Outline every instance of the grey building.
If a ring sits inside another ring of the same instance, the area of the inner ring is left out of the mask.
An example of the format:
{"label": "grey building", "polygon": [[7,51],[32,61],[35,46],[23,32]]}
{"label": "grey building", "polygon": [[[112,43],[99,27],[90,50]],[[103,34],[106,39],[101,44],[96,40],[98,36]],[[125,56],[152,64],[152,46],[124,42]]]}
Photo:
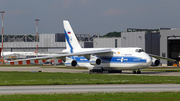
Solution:
{"label": "grey building", "polygon": [[[3,52],[35,52],[36,50],[36,41],[38,44],[38,52],[41,53],[48,53],[59,52],[64,49],[66,48],[65,35],[64,33],[52,33],[48,34],[39,34],[38,40],[36,40],[36,35],[34,34],[26,34],[28,35],[20,34],[16,35],[12,34],[6,35],[8,34],[3,35],[3,43],[4,41],[3,48]],[[85,48],[93,48],[93,41],[95,38],[99,38],[99,34],[76,34],[76,36],[81,46]],[[24,58],[24,56],[17,55],[16,57],[19,58]],[[1,34],[0,36],[0,42],[2,41]],[[0,44],[0,47],[2,47],[2,44]],[[8,58],[7,56],[6,58]]]}
{"label": "grey building", "polygon": [[99,38],[95,38],[93,42],[94,46],[94,48],[114,48],[121,47],[121,37],[115,37],[109,38],[105,37],[101,37]]}
{"label": "grey building", "polygon": [[[180,61],[180,29],[166,28],[161,28],[159,29],[152,30],[150,29],[131,29],[131,31],[130,33],[128,29],[127,31],[129,32],[123,32],[121,36],[121,46],[124,47],[140,47],[144,49],[147,53],[158,55],[163,57],[175,59],[175,60]],[[161,59],[160,62],[164,65],[172,66],[175,63],[173,62]]]}
{"label": "grey building", "polygon": [[[179,52],[180,54],[180,29],[161,29],[160,32],[160,56],[166,57],[168,58],[177,59],[175,60],[180,61]],[[173,63],[169,61],[163,60],[161,60],[161,62],[168,65],[172,65]]]}
{"label": "grey building", "polygon": [[121,46],[124,47],[139,47],[143,49],[148,53],[152,54],[159,55],[160,49],[159,47],[160,43],[159,45],[160,41],[160,33],[158,32],[151,32],[144,31],[140,32],[125,32],[121,33]]}
{"label": "grey building", "polygon": [[[107,48],[128,47],[140,47],[144,49],[147,53],[158,55],[163,57],[175,59],[179,61],[180,61],[180,29],[162,28],[158,29],[127,29],[127,32],[123,32],[121,33],[121,37],[114,37],[110,38],[104,37],[99,37],[99,34],[76,34],[76,36],[82,48]],[[66,48],[65,37],[64,33],[53,33],[49,34],[39,34],[39,38],[40,39],[36,40],[36,36],[35,34],[27,35],[20,34],[18,35],[12,35],[14,34],[8,35],[4,34],[4,51],[13,52],[35,52],[36,50],[36,41],[38,42],[38,52],[55,52],[60,51]],[[160,60],[163,65],[172,65],[173,63],[169,61],[164,60]],[[0,43],[1,41],[1,34],[0,36]],[[3,44],[0,44],[0,48],[1,46]]]}
{"label": "grey building", "polygon": [[[63,33],[51,33],[49,34],[39,34],[39,38],[40,39],[36,40],[36,35],[34,34],[30,34],[26,35],[22,34],[14,35],[12,34],[8,35],[4,35],[3,40],[4,44],[3,45],[4,46],[3,51],[6,52],[31,52],[36,51],[36,42],[38,42],[38,52],[55,52],[60,51],[66,48],[65,38],[65,34]],[[99,38],[99,34],[76,34],[76,36],[81,46],[87,48],[93,48],[93,42],[94,38]],[[1,34],[0,36],[0,42],[1,42]],[[1,43],[0,45],[1,48],[2,46],[2,44]]]}

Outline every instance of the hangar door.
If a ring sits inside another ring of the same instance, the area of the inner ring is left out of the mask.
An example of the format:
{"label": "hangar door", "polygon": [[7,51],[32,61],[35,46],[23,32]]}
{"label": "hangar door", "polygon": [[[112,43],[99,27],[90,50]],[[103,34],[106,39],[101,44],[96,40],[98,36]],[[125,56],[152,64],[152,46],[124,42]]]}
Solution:
{"label": "hangar door", "polygon": [[[179,36],[177,37],[178,36],[174,36],[172,37],[168,37],[168,58],[176,59],[176,60],[180,61],[180,37]],[[172,63],[170,62],[168,62],[168,65],[172,65]]]}

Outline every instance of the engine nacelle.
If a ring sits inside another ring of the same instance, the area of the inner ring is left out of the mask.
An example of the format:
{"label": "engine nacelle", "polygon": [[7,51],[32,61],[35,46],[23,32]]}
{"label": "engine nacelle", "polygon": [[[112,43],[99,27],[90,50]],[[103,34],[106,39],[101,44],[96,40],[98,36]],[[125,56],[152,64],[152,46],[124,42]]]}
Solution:
{"label": "engine nacelle", "polygon": [[77,61],[72,59],[68,59],[70,60],[66,60],[65,65],[65,66],[70,67],[76,67],[77,65]]}
{"label": "engine nacelle", "polygon": [[152,57],[152,62],[151,66],[159,66],[160,62],[158,59]]}
{"label": "engine nacelle", "polygon": [[91,60],[90,58],[89,63],[92,65],[100,65],[102,62],[101,58],[95,56],[91,56]]}

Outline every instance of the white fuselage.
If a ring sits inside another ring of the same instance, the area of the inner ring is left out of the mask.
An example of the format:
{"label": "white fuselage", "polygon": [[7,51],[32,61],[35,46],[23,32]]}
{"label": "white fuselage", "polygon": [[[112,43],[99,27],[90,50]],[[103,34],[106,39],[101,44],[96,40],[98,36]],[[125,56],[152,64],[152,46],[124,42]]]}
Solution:
{"label": "white fuselage", "polygon": [[[78,65],[78,66],[83,67],[87,67],[89,69],[98,69],[102,68],[104,70],[109,70],[107,71],[114,70],[136,70],[149,67],[152,63],[151,57],[146,53],[142,51],[142,52],[135,51],[142,48],[112,48],[110,53],[106,53],[98,54],[98,57],[101,58],[102,62],[100,65],[92,65],[90,64],[88,59],[83,56],[77,56],[69,57],[72,59],[77,61]],[[111,49],[109,48],[83,48],[80,50],[73,50],[74,53],[78,52],[95,51],[105,49]],[[63,50],[67,52],[72,52],[72,50]]]}

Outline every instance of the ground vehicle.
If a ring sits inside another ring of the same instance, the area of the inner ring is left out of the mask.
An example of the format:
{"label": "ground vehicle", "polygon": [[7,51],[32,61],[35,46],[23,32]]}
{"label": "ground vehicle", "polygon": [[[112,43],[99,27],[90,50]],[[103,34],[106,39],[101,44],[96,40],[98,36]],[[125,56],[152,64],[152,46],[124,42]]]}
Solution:
{"label": "ground vehicle", "polygon": [[55,65],[51,62],[44,62],[43,65]]}

